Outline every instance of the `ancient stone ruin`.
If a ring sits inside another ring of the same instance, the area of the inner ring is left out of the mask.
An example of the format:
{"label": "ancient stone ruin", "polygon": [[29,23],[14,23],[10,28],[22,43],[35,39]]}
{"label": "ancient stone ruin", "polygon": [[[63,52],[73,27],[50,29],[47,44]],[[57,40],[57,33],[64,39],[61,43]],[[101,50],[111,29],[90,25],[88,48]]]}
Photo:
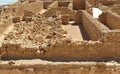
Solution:
{"label": "ancient stone ruin", "polygon": [[[1,6],[0,9],[0,74],[55,74],[120,74],[120,62],[119,64],[120,58],[120,1],[118,0],[19,0],[19,1],[13,4]],[[94,18],[93,15],[92,8],[95,7],[103,11],[99,18]]]}

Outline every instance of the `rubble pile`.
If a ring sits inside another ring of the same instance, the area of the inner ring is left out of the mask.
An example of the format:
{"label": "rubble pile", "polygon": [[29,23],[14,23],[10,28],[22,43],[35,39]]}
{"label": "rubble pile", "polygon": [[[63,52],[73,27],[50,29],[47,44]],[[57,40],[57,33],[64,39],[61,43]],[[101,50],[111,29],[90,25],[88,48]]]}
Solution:
{"label": "rubble pile", "polygon": [[14,44],[21,44],[23,48],[24,47],[46,47],[54,45],[57,42],[61,42],[66,38],[65,35],[67,32],[63,30],[61,24],[62,24],[60,20],[57,20],[51,17],[52,20],[48,19],[41,15],[37,15],[36,17],[35,15],[33,21],[29,22],[21,21],[19,23],[15,23],[15,25],[14,30],[7,35],[4,40],[6,40],[3,42]]}

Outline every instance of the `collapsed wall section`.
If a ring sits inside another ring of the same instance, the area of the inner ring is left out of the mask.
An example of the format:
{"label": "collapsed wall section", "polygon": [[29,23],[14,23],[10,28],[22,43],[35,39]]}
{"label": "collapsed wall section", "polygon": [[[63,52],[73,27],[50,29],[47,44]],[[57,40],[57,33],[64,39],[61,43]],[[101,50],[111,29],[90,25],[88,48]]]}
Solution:
{"label": "collapsed wall section", "polygon": [[86,11],[82,11],[82,23],[87,33],[88,34],[90,39],[94,40],[98,40],[103,36],[104,32],[105,31],[110,30],[108,28],[101,23],[95,19]]}

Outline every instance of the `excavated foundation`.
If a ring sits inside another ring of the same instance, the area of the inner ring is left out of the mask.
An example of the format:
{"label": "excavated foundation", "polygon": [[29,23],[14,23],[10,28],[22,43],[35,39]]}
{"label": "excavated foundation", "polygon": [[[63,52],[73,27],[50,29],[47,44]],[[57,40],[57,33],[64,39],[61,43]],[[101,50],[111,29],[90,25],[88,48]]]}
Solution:
{"label": "excavated foundation", "polygon": [[[0,25],[0,31],[1,29],[0,38],[0,60],[1,58],[0,65],[0,73],[5,74],[17,74],[15,73],[22,74],[20,73],[27,74],[119,74],[120,72],[120,67],[119,63],[120,57],[120,24],[119,20],[120,20],[118,13],[113,12],[109,9],[110,8],[105,6],[106,2],[101,0],[97,1],[104,4],[99,4],[98,8],[100,8],[103,12],[99,17],[98,19],[93,18],[92,14],[93,14],[91,9],[94,4],[90,1],[79,0],[75,1],[76,0],[70,1],[55,1],[47,2],[43,0],[42,1],[28,0],[29,1],[25,0],[26,1],[21,0],[21,1],[12,5],[6,6],[2,6],[1,9],[2,11],[0,15],[0,19],[2,19]],[[114,4],[115,2],[114,1],[111,3],[111,0],[109,4]],[[35,7],[34,9],[32,8]]]}

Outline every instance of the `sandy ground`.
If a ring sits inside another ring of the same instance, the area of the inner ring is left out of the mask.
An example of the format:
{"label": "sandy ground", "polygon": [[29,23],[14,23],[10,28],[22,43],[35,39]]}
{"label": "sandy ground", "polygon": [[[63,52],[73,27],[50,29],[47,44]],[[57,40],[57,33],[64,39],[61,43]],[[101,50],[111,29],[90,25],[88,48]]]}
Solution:
{"label": "sandy ground", "polygon": [[63,29],[67,31],[68,35],[67,33],[67,37],[71,37],[73,41],[83,41],[83,39],[80,28],[79,29],[79,25],[62,25]]}

